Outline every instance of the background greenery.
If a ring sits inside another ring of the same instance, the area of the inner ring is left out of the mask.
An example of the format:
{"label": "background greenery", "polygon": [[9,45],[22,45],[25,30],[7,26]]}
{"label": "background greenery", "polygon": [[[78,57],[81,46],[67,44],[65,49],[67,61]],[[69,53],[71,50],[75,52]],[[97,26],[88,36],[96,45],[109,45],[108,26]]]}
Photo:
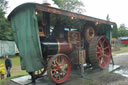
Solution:
{"label": "background greenery", "polygon": [[5,10],[6,12],[8,2],[5,0],[0,0],[0,40],[13,40],[12,32],[10,23],[9,22],[7,19],[6,17],[5,19]]}
{"label": "background greenery", "polygon": [[113,38],[124,37],[128,37],[128,28],[124,25],[126,24],[122,24],[118,27],[115,25],[112,30],[112,34]]}

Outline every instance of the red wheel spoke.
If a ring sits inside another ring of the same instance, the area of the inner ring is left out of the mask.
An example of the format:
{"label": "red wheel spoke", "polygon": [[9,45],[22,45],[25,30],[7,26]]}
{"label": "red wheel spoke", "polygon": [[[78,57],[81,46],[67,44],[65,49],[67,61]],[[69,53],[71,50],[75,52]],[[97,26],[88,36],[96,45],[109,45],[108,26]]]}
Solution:
{"label": "red wheel spoke", "polygon": [[105,54],[102,56],[106,57],[109,56]]}
{"label": "red wheel spoke", "polygon": [[102,43],[103,46],[105,44],[103,43],[107,40],[104,39]]}
{"label": "red wheel spoke", "polygon": [[60,80],[61,76],[60,78],[60,73],[58,73],[57,77],[56,75],[56,80]]}
{"label": "red wheel spoke", "polygon": [[101,49],[102,47],[102,43],[100,39],[99,42]]}
{"label": "red wheel spoke", "polygon": [[60,60],[61,56],[57,57],[56,60],[57,64],[61,63],[60,62]]}
{"label": "red wheel spoke", "polygon": [[100,51],[101,50],[101,46],[100,48],[98,44],[97,47]]}
{"label": "red wheel spoke", "polygon": [[100,54],[102,52],[96,52],[96,54]]}
{"label": "red wheel spoke", "polygon": [[62,71],[62,72],[63,77],[65,73],[66,76],[67,71]]}
{"label": "red wheel spoke", "polygon": [[101,61],[101,57],[99,57],[98,60],[99,64]]}
{"label": "red wheel spoke", "polygon": [[52,68],[56,68],[57,66],[58,65],[52,64]]}
{"label": "red wheel spoke", "polygon": [[103,60],[102,65],[105,66],[105,62]]}
{"label": "red wheel spoke", "polygon": [[103,49],[105,50],[111,48],[108,46]]}
{"label": "red wheel spoke", "polygon": [[66,64],[65,63],[65,59],[62,59],[62,65]]}
{"label": "red wheel spoke", "polygon": [[101,55],[96,58],[99,60],[100,60],[101,56]]}
{"label": "red wheel spoke", "polygon": [[104,61],[108,61],[108,55],[105,55],[104,53]]}
{"label": "red wheel spoke", "polygon": [[[50,61],[48,65],[48,75],[50,79],[54,82],[59,84],[65,82],[68,78],[70,74],[71,70],[71,66],[69,61],[66,55],[62,54],[58,54],[58,55],[53,56],[51,60],[50,58]],[[55,64],[51,63],[52,62],[53,62],[54,60]]]}
{"label": "red wheel spoke", "polygon": [[58,59],[56,57],[55,62],[55,64],[59,65]]}

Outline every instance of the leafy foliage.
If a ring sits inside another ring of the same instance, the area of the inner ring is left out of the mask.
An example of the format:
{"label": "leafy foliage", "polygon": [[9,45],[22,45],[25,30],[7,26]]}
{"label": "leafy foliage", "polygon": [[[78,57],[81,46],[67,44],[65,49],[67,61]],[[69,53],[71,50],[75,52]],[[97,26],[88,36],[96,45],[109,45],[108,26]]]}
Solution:
{"label": "leafy foliage", "polygon": [[115,25],[112,30],[112,36],[113,38],[124,37],[128,37],[128,28],[123,24],[122,23],[118,29],[116,25]]}
{"label": "leafy foliage", "polygon": [[113,29],[112,30],[112,37],[114,38],[118,38],[119,34],[118,35],[118,30],[117,25],[114,25]]}
{"label": "leafy foliage", "polygon": [[6,18],[5,17],[5,12],[3,10],[7,8],[7,1],[1,0],[0,1],[0,8],[1,6],[0,11],[0,40],[13,40],[11,28],[10,24]]}
{"label": "leafy foliage", "polygon": [[59,5],[57,6],[64,10],[67,10],[73,12],[81,13],[86,10],[81,7],[84,7],[84,5],[81,1],[77,0],[52,0],[56,3],[55,4]]}
{"label": "leafy foliage", "polygon": [[4,10],[7,8],[8,1],[4,0],[0,0],[0,7],[3,11]]}
{"label": "leafy foliage", "polygon": [[121,24],[119,28],[119,32],[118,30],[119,34],[119,37],[128,37],[128,32],[127,27],[123,24]]}

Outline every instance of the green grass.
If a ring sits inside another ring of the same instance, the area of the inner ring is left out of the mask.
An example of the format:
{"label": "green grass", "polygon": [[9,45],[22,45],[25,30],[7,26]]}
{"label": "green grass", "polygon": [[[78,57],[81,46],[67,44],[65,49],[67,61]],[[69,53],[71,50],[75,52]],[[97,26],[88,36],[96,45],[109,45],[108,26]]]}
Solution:
{"label": "green grass", "polygon": [[124,53],[128,52],[128,49],[124,49],[127,47],[122,47],[120,51],[118,51],[112,52],[112,54],[113,56],[117,54]]}
{"label": "green grass", "polygon": [[[15,66],[19,66],[20,64],[20,60],[19,56],[15,56],[17,57],[12,57],[10,58],[12,62],[12,65]],[[3,64],[5,63],[5,59],[3,58],[1,59],[0,60],[0,64],[4,63]]]}
{"label": "green grass", "polygon": [[[5,83],[7,83],[10,79],[18,77],[25,75],[28,75],[26,71],[22,71],[20,65],[20,57],[18,56],[14,57],[12,57],[10,58],[12,62],[12,66],[11,73],[12,77],[6,78],[6,73],[5,75],[5,79],[1,80],[0,81],[0,85],[5,85]],[[1,59],[0,60],[0,64],[4,63],[3,64],[5,63],[5,59],[3,58]]]}

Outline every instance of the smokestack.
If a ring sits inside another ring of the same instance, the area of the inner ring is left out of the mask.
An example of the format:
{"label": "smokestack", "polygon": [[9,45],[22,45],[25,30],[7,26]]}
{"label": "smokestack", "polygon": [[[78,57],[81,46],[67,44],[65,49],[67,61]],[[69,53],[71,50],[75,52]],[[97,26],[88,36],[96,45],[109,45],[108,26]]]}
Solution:
{"label": "smokestack", "polygon": [[49,0],[43,0],[43,4],[41,5],[50,6],[51,6],[51,3],[50,5]]}
{"label": "smokestack", "polygon": [[52,5],[49,3],[44,3],[41,5],[50,6]]}

